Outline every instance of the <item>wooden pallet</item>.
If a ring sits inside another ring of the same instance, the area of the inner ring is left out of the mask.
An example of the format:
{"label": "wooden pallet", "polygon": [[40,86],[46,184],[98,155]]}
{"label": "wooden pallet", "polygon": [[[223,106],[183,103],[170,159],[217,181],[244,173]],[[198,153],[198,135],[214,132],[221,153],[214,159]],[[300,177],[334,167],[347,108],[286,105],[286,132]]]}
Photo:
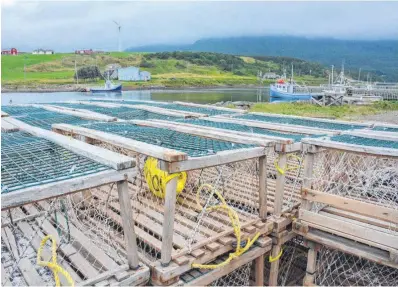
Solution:
{"label": "wooden pallet", "polygon": [[[52,235],[56,240],[58,248],[57,253],[57,263],[69,273],[77,285],[93,285],[99,283],[102,285],[125,285],[130,284],[134,285],[143,284],[149,280],[149,268],[142,264],[138,270],[131,270],[126,262],[113,258],[107,254],[100,248],[93,243],[87,236],[90,230],[85,230],[84,233],[76,226],[72,220],[69,220],[69,227],[71,239],[70,243],[60,243],[60,237],[58,232],[67,233],[67,224],[66,219],[62,216],[57,216],[57,223],[58,231],[54,226],[55,222],[54,213],[44,217],[42,211],[49,209],[49,203],[42,201],[38,203],[26,205],[22,208],[19,207],[12,210],[14,216],[21,219],[16,220],[14,224],[8,224],[2,227],[2,250],[12,253],[12,257],[15,261],[19,262],[17,266],[18,270],[22,275],[26,285],[40,286],[51,285],[55,284],[49,281],[48,275],[43,277],[43,268],[38,266],[36,262],[37,251],[40,245],[42,238],[47,235]],[[21,246],[19,242],[19,238],[31,239],[28,248],[30,257],[25,257],[19,254],[25,247]],[[12,264],[6,268],[2,265],[5,273],[2,272],[2,284],[11,284],[7,280],[13,276],[10,272],[13,268]],[[45,247],[42,254],[44,260],[49,261],[51,257],[51,250],[47,247]],[[60,277],[62,285],[67,285],[68,283],[62,275]],[[28,218],[25,220],[20,220],[23,218]]]}

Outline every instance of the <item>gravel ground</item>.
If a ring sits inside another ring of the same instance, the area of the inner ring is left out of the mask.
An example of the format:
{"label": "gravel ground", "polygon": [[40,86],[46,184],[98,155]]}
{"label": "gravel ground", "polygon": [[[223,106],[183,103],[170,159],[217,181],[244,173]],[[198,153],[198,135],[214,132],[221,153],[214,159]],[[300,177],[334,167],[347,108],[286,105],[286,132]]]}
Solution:
{"label": "gravel ground", "polygon": [[391,112],[386,112],[374,115],[370,115],[362,116],[359,117],[355,120],[364,121],[371,121],[388,123],[393,124],[398,124],[398,111],[389,111]]}

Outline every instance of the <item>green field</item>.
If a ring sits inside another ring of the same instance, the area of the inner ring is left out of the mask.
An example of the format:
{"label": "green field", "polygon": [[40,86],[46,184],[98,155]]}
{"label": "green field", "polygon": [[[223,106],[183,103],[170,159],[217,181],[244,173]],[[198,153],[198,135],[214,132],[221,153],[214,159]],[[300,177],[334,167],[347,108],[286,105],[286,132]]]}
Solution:
{"label": "green field", "polygon": [[[102,72],[108,64],[118,64],[123,67],[138,66],[143,70],[151,72],[153,80],[146,82],[123,82],[123,86],[134,88],[157,87],[198,87],[221,86],[236,86],[259,85],[256,75],[256,71],[259,67],[265,70],[278,68],[278,64],[268,61],[268,62],[256,60],[250,57],[223,56],[227,57],[235,57],[244,64],[239,70],[231,71],[223,69],[218,65],[202,64],[198,61],[170,58],[164,59],[153,57],[147,59],[144,53],[122,52],[107,53],[92,55],[59,54],[49,55],[42,55],[22,54],[15,56],[2,56],[1,73],[2,87],[15,88],[22,86],[30,88],[72,85],[76,83],[73,77],[75,70],[75,59],[77,67],[97,65]],[[326,81],[324,79],[311,76],[303,76],[296,80],[303,80],[308,84],[318,84]],[[104,81],[92,82],[80,80],[79,85],[84,86],[91,86],[99,84]],[[26,73],[24,73],[24,65],[26,65]]]}

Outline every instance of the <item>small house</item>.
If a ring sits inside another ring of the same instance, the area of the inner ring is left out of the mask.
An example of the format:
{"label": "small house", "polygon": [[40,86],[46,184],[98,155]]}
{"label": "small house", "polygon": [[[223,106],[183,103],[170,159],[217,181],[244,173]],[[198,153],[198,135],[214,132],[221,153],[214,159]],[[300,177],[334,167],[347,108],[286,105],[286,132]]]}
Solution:
{"label": "small house", "polygon": [[264,73],[263,78],[264,79],[275,79],[279,78],[279,75],[275,74],[277,73],[271,72],[266,72],[268,73]]}
{"label": "small house", "polygon": [[118,80],[125,81],[141,81],[139,68],[135,67],[124,67],[126,68],[122,68],[118,69]]}
{"label": "small house", "polygon": [[146,71],[141,71],[140,74],[140,80],[145,81],[149,81],[151,79],[151,75],[150,72]]}
{"label": "small house", "polygon": [[16,48],[12,48],[9,50],[2,50],[1,53],[3,55],[18,55],[18,50]]}

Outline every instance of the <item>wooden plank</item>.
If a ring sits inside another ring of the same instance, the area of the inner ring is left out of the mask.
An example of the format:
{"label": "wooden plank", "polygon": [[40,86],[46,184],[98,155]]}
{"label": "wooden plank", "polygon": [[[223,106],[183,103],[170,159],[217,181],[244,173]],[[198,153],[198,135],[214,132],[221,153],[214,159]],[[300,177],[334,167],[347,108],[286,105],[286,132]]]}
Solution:
{"label": "wooden plank", "polygon": [[63,132],[75,134],[84,136],[88,138],[98,140],[118,147],[125,148],[132,151],[170,162],[185,160],[189,157],[186,153],[170,149],[165,148],[158,146],[134,140],[113,134],[76,126],[64,124],[55,124],[52,129],[58,132]]}
{"label": "wooden plank", "polygon": [[1,195],[1,209],[3,210],[41,200],[62,196],[82,190],[118,181],[123,180],[126,178],[134,178],[136,170],[130,169],[129,170],[119,171],[110,170],[101,172],[94,174],[56,182],[38,186],[31,187]]}
{"label": "wooden plank", "polygon": [[345,234],[356,237],[359,242],[363,239],[372,242],[391,248],[398,249],[398,240],[397,236],[390,234],[378,231],[374,229],[361,226],[348,222],[346,222],[320,214],[305,210],[299,210],[299,219],[308,222],[309,224],[313,223],[319,226],[324,226],[331,230],[334,230],[336,234],[340,234],[342,237]]}
{"label": "wooden plank", "polygon": [[5,227],[2,231],[2,240],[7,241],[12,253],[15,260],[18,264],[17,263],[18,268],[22,274],[27,284],[31,286],[42,286],[46,285],[38,273],[35,267],[31,262],[29,258],[25,257],[20,257],[17,244],[16,239],[11,231],[10,227]]}
{"label": "wooden plank", "polygon": [[171,258],[173,238],[174,226],[174,220],[176,204],[176,195],[177,181],[177,177],[173,177],[166,185],[166,195],[164,207],[165,209],[163,226],[162,237],[162,245],[161,262],[164,267],[170,264]]}
{"label": "wooden plank", "polygon": [[8,113],[1,111],[1,117],[7,117],[10,115]]}
{"label": "wooden plank", "polygon": [[109,122],[116,121],[117,118],[90,111],[90,110],[69,109],[67,108],[54,105],[40,104],[32,104],[30,106],[47,110],[63,114],[75,116],[86,119],[92,120]]}
{"label": "wooden plank", "polygon": [[[120,99],[114,98],[110,99],[106,98],[105,98],[96,97],[88,99],[91,101],[92,100],[99,100],[107,102],[119,102],[124,103],[122,102],[128,103],[129,99]],[[138,102],[142,102],[143,104],[150,103],[154,103],[158,104],[167,105],[170,103],[162,101],[144,100],[139,100],[131,99],[131,101]],[[91,103],[95,103],[93,102],[88,102]]]}
{"label": "wooden plank", "polygon": [[357,213],[363,215],[379,219],[398,224],[398,211],[378,204],[374,204],[353,199],[340,196],[319,191],[306,188],[302,188],[302,199],[323,203],[334,206],[340,209]]}
{"label": "wooden plank", "polygon": [[263,286],[265,285],[264,280],[264,262],[265,258],[264,253],[257,258],[255,260],[255,275],[254,273],[255,286]]}
{"label": "wooden plank", "polygon": [[366,146],[357,145],[339,142],[329,140],[331,139],[326,138],[314,139],[306,138],[301,140],[303,144],[305,144],[316,145],[314,146],[325,148],[330,148],[345,151],[349,151],[357,153],[363,153],[367,154],[394,157],[398,157],[398,149],[386,148]]}
{"label": "wooden plank", "polygon": [[252,148],[245,148],[233,150],[228,150],[219,152],[214,155],[205,156],[199,157],[189,157],[188,160],[183,161],[179,162],[173,162],[161,161],[159,165],[161,169],[169,172],[170,173],[175,173],[177,172],[204,168],[240,161],[246,160],[263,156],[267,154],[267,148],[261,147],[254,147]]}
{"label": "wooden plank", "polygon": [[266,220],[267,216],[267,158],[266,156],[263,156],[259,157],[259,216],[262,220]]}
{"label": "wooden plank", "polygon": [[[280,259],[272,261],[270,267],[270,272],[268,286],[278,286],[278,282],[279,268]],[[276,258],[279,254],[281,250],[281,245],[279,244],[277,244],[272,247],[272,249],[271,254],[272,258]]]}
{"label": "wooden plank", "polygon": [[134,231],[134,224],[132,208],[130,202],[128,186],[127,180],[117,182],[117,187],[119,199],[120,207],[120,214],[123,224],[123,228],[126,245],[127,256],[129,267],[132,269],[136,269],[139,264],[138,256],[136,235]]}
{"label": "wooden plank", "polygon": [[253,144],[268,147],[274,146],[275,144],[273,141],[264,139],[259,139],[251,137],[235,135],[224,131],[220,129],[217,131],[212,130],[201,127],[202,126],[192,125],[188,126],[182,125],[176,122],[171,122],[159,120],[153,120],[149,121],[141,120],[132,120],[133,123],[141,126],[145,126],[161,128],[165,128],[170,130],[174,130],[180,132],[218,140],[238,143],[245,144]]}
{"label": "wooden plank", "polygon": [[[277,170],[276,181],[275,193],[274,210],[274,215],[279,216],[281,216],[282,212],[284,194],[285,186],[285,172],[281,173]],[[284,153],[280,153],[278,157],[277,164],[278,165],[280,169],[285,170],[287,167],[287,155]]]}
{"label": "wooden plank", "polygon": [[244,124],[244,125],[274,130],[285,132],[305,134],[312,135],[332,135],[339,134],[341,131],[334,131],[316,128],[311,128],[303,126],[298,126],[294,125],[269,123],[257,121],[248,120],[244,119],[232,118],[222,115],[220,116],[216,116],[212,117],[213,120],[216,119],[220,121],[240,124]]}
{"label": "wooden plank", "polygon": [[19,127],[12,124],[2,119],[1,120],[1,131],[4,132],[14,132],[19,130]]}
{"label": "wooden plank", "polygon": [[[367,138],[383,140],[392,141],[398,141],[398,133],[390,132],[384,132],[376,130],[353,130],[345,132],[341,133],[349,135],[362,137]],[[398,130],[398,125],[397,128]]]}
{"label": "wooden plank", "polygon": [[46,130],[36,127],[31,126],[21,121],[17,120],[13,118],[9,118],[5,120],[12,124],[17,126],[21,129],[38,137],[43,138],[59,145],[77,154],[108,166],[114,169],[119,170],[129,168],[135,166],[135,161],[131,158],[111,151],[100,147],[91,145],[69,137],[69,138],[51,131]]}
{"label": "wooden plank", "polygon": [[[174,116],[185,117],[206,117],[207,115],[202,113],[190,112],[185,111],[168,109],[166,104],[165,108],[161,108],[153,106],[139,105],[133,105],[134,108],[144,110],[151,112],[157,113]],[[123,105],[126,106],[128,105]]]}

